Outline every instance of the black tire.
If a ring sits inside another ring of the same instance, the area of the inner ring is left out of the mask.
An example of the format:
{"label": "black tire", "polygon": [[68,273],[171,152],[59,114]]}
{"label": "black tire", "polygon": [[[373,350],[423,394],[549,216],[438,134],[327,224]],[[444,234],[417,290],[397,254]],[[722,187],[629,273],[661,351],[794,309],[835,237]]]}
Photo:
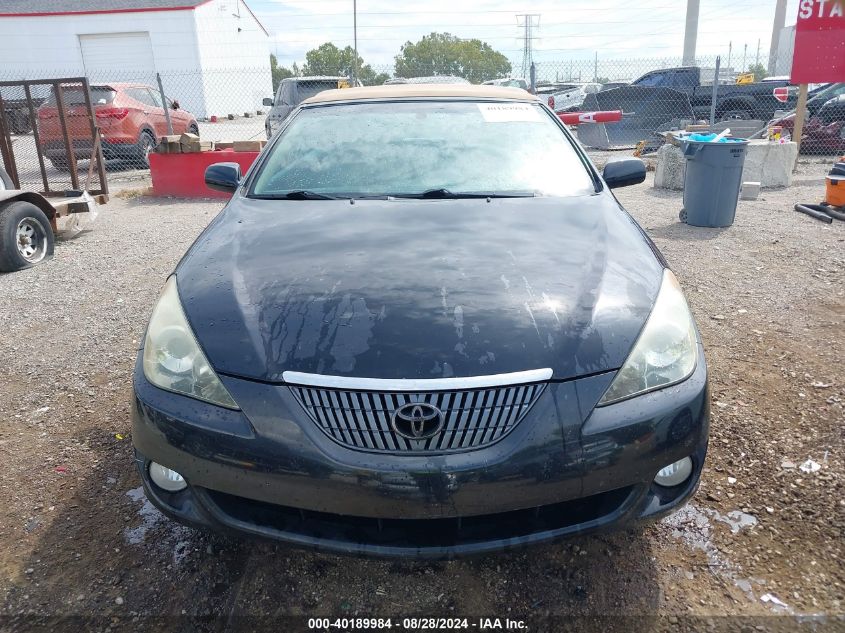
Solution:
{"label": "black tire", "polygon": [[133,159],[133,166],[140,169],[149,169],[149,163],[148,156],[156,147],[156,141],[151,132],[144,130],[140,134],[138,142],[135,147]]}
{"label": "black tire", "polygon": [[0,166],[0,190],[7,190],[16,189],[10,177],[4,169]]}
{"label": "black tire", "polygon": [[198,126],[196,123],[191,123],[189,126],[187,131],[192,134],[199,135],[199,131]]}
{"label": "black tire", "polygon": [[42,210],[29,202],[17,201],[0,207],[0,272],[12,272],[33,266],[53,256],[54,248],[54,235],[49,220]]}
{"label": "black tire", "polygon": [[721,121],[738,120],[749,120],[753,119],[753,113],[748,110],[739,108],[741,109],[732,109],[726,110],[721,114],[720,119]]}
{"label": "black tire", "polygon": [[12,110],[9,114],[8,118],[9,128],[12,134],[25,134],[32,130],[29,120],[29,116],[27,112],[20,110]]}
{"label": "black tire", "polygon": [[70,172],[70,166],[68,160],[65,158],[49,158],[50,161],[54,168],[60,171],[65,172]]}
{"label": "black tire", "polygon": [[18,134],[28,134],[33,131],[33,127],[28,113],[25,113],[21,118],[21,124],[18,129]]}
{"label": "black tire", "polygon": [[682,223],[686,223],[687,221],[687,210],[682,208],[680,212],[679,213],[679,219]]}

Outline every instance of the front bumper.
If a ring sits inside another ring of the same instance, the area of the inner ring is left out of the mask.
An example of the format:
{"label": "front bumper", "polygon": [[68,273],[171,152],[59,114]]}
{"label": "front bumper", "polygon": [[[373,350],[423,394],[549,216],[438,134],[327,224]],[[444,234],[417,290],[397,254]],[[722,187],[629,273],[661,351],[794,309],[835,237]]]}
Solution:
{"label": "front bumper", "polygon": [[[167,515],[190,525],[239,531],[324,550],[361,555],[447,558],[510,548],[661,516],[685,502],[696,490],[707,448],[709,409],[704,355],[692,377],[678,385],[599,409],[593,408],[613,377],[613,372],[549,385],[527,416],[502,441],[478,450],[437,455],[374,454],[342,447],[324,435],[302,410],[287,388],[220,376],[243,411],[231,411],[161,390],[146,382],[140,364],[136,365],[132,414],[136,460],[149,500]],[[676,488],[662,488],[652,483],[657,470],[688,455],[694,460],[693,476]],[[190,486],[176,494],[163,492],[150,481],[147,469],[150,459],[182,473]]]}

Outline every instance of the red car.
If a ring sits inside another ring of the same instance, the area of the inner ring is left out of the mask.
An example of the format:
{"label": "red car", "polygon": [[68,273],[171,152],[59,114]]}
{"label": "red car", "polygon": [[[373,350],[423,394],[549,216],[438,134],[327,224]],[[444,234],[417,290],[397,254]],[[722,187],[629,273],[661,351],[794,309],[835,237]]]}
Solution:
{"label": "red car", "polygon": [[[840,154],[845,152],[845,83],[837,83],[826,87],[813,96],[807,103],[807,119],[803,129],[801,147],[801,154]],[[795,114],[793,113],[774,121],[770,125],[782,126],[784,130],[793,136]]]}
{"label": "red car", "polygon": [[[147,85],[124,83],[110,83],[90,86],[91,100],[100,132],[104,159],[131,160],[137,167],[148,168],[147,156],[168,132],[166,117],[159,90]],[[80,85],[65,87],[62,92],[67,115],[68,130],[77,160],[91,157],[92,142],[90,126],[86,111],[86,102]],[[56,168],[65,170],[69,168],[55,94],[51,93],[50,97],[38,110],[38,136],[45,154]],[[198,133],[198,126],[193,114],[179,108],[178,102],[167,100],[174,134],[187,132]]]}

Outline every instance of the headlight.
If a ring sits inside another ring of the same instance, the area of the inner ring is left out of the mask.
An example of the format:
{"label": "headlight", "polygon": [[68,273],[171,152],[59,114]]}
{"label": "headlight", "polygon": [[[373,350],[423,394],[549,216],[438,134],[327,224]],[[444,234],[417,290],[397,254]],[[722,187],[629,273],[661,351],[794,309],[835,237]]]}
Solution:
{"label": "headlight", "polygon": [[196,341],[184,314],[179,300],[175,276],[171,276],[167,281],[160,297],[153,311],[147,331],[143,354],[144,375],[149,382],[161,388],[232,409],[239,408],[214,372]]}
{"label": "headlight", "polygon": [[597,406],[605,405],[679,382],[689,377],[695,368],[697,359],[696,333],[693,319],[679,284],[672,272],[665,269],[660,291],[652,311],[632,351]]}

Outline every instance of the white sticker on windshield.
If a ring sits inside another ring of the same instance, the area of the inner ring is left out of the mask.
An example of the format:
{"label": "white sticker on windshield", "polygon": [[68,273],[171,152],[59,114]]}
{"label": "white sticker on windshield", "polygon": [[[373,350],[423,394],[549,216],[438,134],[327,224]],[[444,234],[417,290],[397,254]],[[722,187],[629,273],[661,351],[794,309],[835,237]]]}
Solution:
{"label": "white sticker on windshield", "polygon": [[537,108],[530,104],[524,103],[478,103],[478,107],[485,121],[490,122],[510,122],[529,121],[534,122],[541,121],[541,116]]}

